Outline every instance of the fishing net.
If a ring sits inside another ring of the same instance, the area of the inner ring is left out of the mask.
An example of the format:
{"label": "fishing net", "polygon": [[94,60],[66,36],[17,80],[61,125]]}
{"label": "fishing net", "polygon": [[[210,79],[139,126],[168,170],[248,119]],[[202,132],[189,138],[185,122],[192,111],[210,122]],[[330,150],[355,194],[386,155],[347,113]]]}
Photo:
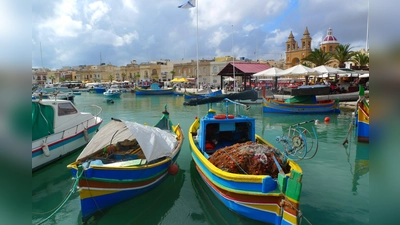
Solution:
{"label": "fishing net", "polygon": [[235,144],[218,150],[209,157],[209,161],[214,165],[220,169],[228,172],[233,173],[255,175],[269,175],[275,179],[278,175],[279,171],[274,161],[273,157],[274,155],[281,167],[286,174],[290,171],[290,166],[283,162],[282,158],[282,154],[275,148],[269,146],[248,141],[249,142]]}

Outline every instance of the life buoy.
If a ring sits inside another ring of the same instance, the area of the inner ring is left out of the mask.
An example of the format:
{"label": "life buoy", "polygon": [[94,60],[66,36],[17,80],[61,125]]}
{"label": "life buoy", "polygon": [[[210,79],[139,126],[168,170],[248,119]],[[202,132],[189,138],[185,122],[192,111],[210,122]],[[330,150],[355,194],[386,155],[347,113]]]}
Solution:
{"label": "life buoy", "polygon": [[[226,114],[218,114],[214,116],[214,119],[226,119],[226,117],[227,119]],[[229,114],[228,117],[228,119],[233,119],[234,117],[234,116]]]}
{"label": "life buoy", "polygon": [[83,130],[83,132],[85,141],[88,142],[89,140],[88,131],[85,127]]}
{"label": "life buoy", "polygon": [[42,147],[42,150],[45,156],[48,157],[50,156],[50,153],[47,143],[46,144],[43,140],[43,143],[41,147]]}

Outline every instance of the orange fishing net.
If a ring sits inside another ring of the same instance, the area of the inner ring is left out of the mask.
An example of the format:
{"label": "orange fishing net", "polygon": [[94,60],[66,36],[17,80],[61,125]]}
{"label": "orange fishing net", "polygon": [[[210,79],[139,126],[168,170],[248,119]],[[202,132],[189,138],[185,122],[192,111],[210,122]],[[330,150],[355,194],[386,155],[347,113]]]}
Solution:
{"label": "orange fishing net", "polygon": [[275,156],[278,162],[285,173],[289,173],[290,169],[289,165],[283,163],[281,158],[282,156],[277,149],[269,146],[248,141],[249,142],[235,144],[218,150],[209,157],[209,161],[214,165],[222,170],[233,173],[243,174],[260,175],[269,175],[274,178],[276,178],[279,172],[279,171],[274,161],[272,156]]}

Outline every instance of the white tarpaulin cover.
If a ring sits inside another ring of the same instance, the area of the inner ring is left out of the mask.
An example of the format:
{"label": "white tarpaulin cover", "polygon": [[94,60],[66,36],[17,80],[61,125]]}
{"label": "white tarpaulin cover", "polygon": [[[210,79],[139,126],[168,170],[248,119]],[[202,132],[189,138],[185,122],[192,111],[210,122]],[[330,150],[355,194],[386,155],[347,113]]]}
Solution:
{"label": "white tarpaulin cover", "polygon": [[136,139],[141,147],[144,154],[148,162],[155,159],[165,156],[170,156],[172,152],[178,143],[174,135],[174,134],[168,132],[155,127],[142,125],[134,122],[125,121],[121,122],[112,120],[99,130],[87,145],[78,157],[76,161],[84,161],[88,157],[99,151],[101,151],[107,146],[127,139],[130,140]]}
{"label": "white tarpaulin cover", "polygon": [[172,133],[162,130],[156,127],[142,125],[135,122],[123,121],[126,126],[135,137],[141,147],[144,154],[148,162],[166,156],[171,156],[173,151],[178,143],[175,137]]}

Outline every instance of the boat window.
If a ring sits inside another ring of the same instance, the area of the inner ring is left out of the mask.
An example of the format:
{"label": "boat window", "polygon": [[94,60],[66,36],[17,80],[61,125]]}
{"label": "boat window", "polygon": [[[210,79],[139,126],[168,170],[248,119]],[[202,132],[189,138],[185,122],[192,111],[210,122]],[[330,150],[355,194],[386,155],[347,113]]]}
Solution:
{"label": "boat window", "polygon": [[76,114],[77,112],[76,108],[70,103],[59,103],[58,106],[58,116],[68,115],[72,114]]}

